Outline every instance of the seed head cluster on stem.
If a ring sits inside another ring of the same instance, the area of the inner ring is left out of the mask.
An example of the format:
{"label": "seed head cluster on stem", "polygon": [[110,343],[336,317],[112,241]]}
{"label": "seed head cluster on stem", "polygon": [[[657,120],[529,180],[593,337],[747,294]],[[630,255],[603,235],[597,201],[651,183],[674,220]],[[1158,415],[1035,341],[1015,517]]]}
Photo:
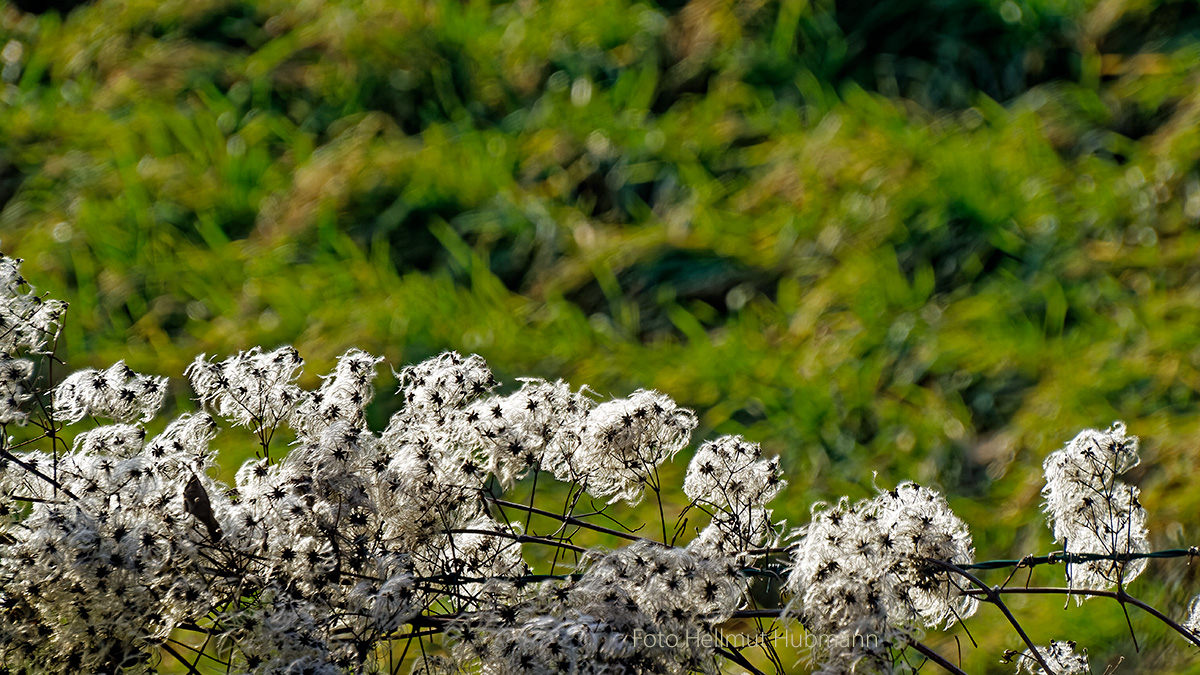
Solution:
{"label": "seed head cluster on stem", "polygon": [[[151,435],[145,426],[160,414],[170,385],[166,375],[137,373],[123,362],[53,378],[54,350],[66,305],[38,294],[20,274],[20,261],[0,256],[0,672],[30,674],[73,672],[148,673],[171,660],[192,675],[210,670],[259,675],[394,673],[720,673],[733,666],[760,673],[731,626],[750,621],[760,662],[780,673],[790,668],[771,639],[797,619],[807,635],[820,637],[806,656],[820,674],[911,672],[914,654],[952,673],[962,669],[921,641],[924,631],[949,628],[972,617],[983,603],[998,606],[1027,647],[1006,657],[1023,673],[1086,673],[1087,652],[1064,640],[1036,646],[1002,600],[1009,592],[1062,592],[1080,597],[1108,597],[1146,611],[1199,645],[1200,599],[1180,624],[1125,591],[1153,555],[1137,490],[1117,478],[1137,462],[1137,440],[1119,423],[1104,432],[1087,430],[1046,459],[1045,511],[1069,567],[1066,588],[989,586],[969,570],[1023,566],[1023,561],[977,562],[970,531],[938,490],[907,481],[864,500],[816,504],[807,525],[789,530],[769,506],[788,486],[781,461],[740,435],[708,439],[692,454],[680,492],[664,482],[660,468],[688,447],[698,416],[659,391],[641,390],[610,401],[561,381],[525,379],[505,394],[482,357],[448,352],[399,370],[399,409],[380,432],[367,425],[381,358],[355,348],[345,352],[314,391],[299,386],[304,358],[291,346],[252,349],[222,358],[200,355],[184,372],[197,405]],[[247,428],[259,438],[259,452],[226,484],[214,478],[222,424]],[[619,522],[608,511],[641,503],[651,494],[661,518],[661,535]],[[668,533],[667,491],[686,504]],[[527,504],[503,494],[530,486]],[[282,430],[292,445],[271,447]]]}

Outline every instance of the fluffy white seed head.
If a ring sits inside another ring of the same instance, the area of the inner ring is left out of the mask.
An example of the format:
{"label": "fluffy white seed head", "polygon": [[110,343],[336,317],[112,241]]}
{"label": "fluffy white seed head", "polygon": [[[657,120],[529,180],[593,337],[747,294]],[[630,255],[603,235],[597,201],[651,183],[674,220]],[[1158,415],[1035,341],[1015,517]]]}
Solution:
{"label": "fluffy white seed head", "polygon": [[86,369],[72,373],[54,390],[53,403],[55,412],[70,422],[77,422],[88,416],[101,416],[124,424],[136,421],[147,422],[156,416],[165,398],[168,378],[142,375],[135,372],[122,361],[104,370]]}
{"label": "fluffy white seed head", "polygon": [[61,317],[66,312],[67,304],[57,300],[43,298],[37,294],[20,273],[21,259],[15,259],[0,255],[0,356],[14,357],[21,350],[33,353],[43,353],[47,343],[57,334]]}
{"label": "fluffy white seed head", "polygon": [[779,541],[778,533],[783,526],[772,521],[772,511],[759,506],[751,506],[737,511],[716,511],[710,521],[687,546],[688,550],[704,557],[730,559],[742,564],[748,564],[758,556],[746,551],[777,545]]}
{"label": "fluffy white seed head", "polygon": [[[1091,672],[1087,657],[1087,649],[1076,652],[1076,643],[1072,641],[1051,641],[1049,645],[1040,647],[1038,651],[1053,673],[1057,675],[1085,675]],[[1016,674],[1026,673],[1030,675],[1047,675],[1047,672],[1035,658],[1030,650],[1026,650],[1017,660]]]}
{"label": "fluffy white seed head", "polygon": [[593,404],[584,392],[572,392],[567,384],[561,381],[551,383],[536,379],[526,379],[519,391],[507,396],[478,400],[468,407],[461,421],[469,430],[465,441],[472,445],[489,471],[499,479],[504,486],[509,486],[536,465],[565,480],[569,480],[571,461],[580,445],[580,435]]}
{"label": "fluffy white seed head", "polygon": [[[1138,463],[1138,438],[1127,435],[1125,424],[1118,422],[1105,431],[1089,429],[1080,433],[1063,448],[1050,454],[1044,462],[1046,484],[1042,492],[1045,499],[1044,509],[1057,542],[1063,543],[1068,553],[1120,555],[1150,551],[1145,511],[1138,500],[1139,490],[1119,480],[1118,476]],[[1133,580],[1146,568],[1146,559],[1123,561],[1100,560],[1072,563],[1067,569],[1069,585],[1073,588],[1107,588]],[[1083,602],[1085,596],[1077,596],[1077,602]]]}
{"label": "fluffy white seed head", "polygon": [[376,365],[382,361],[382,357],[375,357],[361,350],[351,349],[339,357],[334,372],[322,377],[324,381],[318,391],[306,393],[291,414],[291,425],[304,438],[315,439],[329,426],[338,422],[344,422],[358,428],[366,427],[365,410],[375,394],[373,383]]}
{"label": "fluffy white seed head", "polygon": [[739,436],[725,436],[716,440],[704,443],[698,451],[689,465],[684,484],[684,493],[695,502],[710,504],[719,508],[737,511],[749,506],[764,506],[773,499],[785,486],[778,457],[763,459],[759,444],[747,442]]}
{"label": "fluffy white seed head", "polygon": [[1188,615],[1184,623],[1184,627],[1196,634],[1200,636],[1200,594],[1190,600]]}
{"label": "fluffy white seed head", "polygon": [[21,358],[9,358],[0,356],[0,424],[16,423],[21,426],[28,421],[29,413],[27,404],[33,397],[29,389],[29,379],[33,376],[34,364],[32,360]]}
{"label": "fluffy white seed head", "polygon": [[139,426],[124,424],[117,424],[100,427],[81,433],[75,438],[74,445],[75,450],[85,454],[99,456],[109,455],[123,458],[132,456],[141,452],[146,433],[145,429]]}
{"label": "fluffy white seed head", "polygon": [[[811,523],[802,532],[787,587],[796,596],[788,612],[797,612],[811,632],[844,638],[833,642],[854,644],[853,635],[897,636],[940,625],[948,626],[975,613],[977,601],[961,595],[949,573],[928,563],[931,558],[965,565],[975,558],[968,530],[938,492],[907,482],[890,491],[882,491],[876,498],[852,504],[845,498],[834,506],[819,504],[814,507]],[[842,662],[848,657],[845,653],[819,650],[812,656],[820,663]]]}
{"label": "fluffy white seed head", "polygon": [[406,367],[396,375],[400,383],[400,392],[404,399],[405,410],[400,419],[405,420],[417,417],[436,416],[440,411],[458,408],[467,402],[489,392],[495,385],[495,379],[485,361],[476,354],[464,358],[456,352],[447,352],[416,365]]}
{"label": "fluffy white seed head", "polygon": [[286,346],[265,354],[258,346],[220,362],[210,361],[202,354],[185,371],[201,403],[213,410],[216,414],[240,426],[249,427],[256,431],[266,428],[272,428],[290,415],[304,394],[294,383],[303,364],[298,352],[290,346]]}
{"label": "fluffy white seed head", "polygon": [[588,493],[597,498],[608,498],[610,502],[620,500],[633,504],[639,502],[647,485],[659,464],[672,457],[687,444],[698,420],[690,410],[679,408],[672,399],[655,391],[639,390],[627,398],[609,401],[596,406],[589,414],[581,434],[579,449],[572,458],[570,469],[576,480],[586,485]]}
{"label": "fluffy white seed head", "polygon": [[47,342],[57,334],[61,318],[67,307],[66,303],[40,297],[19,272],[21,261],[0,254],[0,424],[25,424],[29,418],[29,406],[33,396],[29,388],[35,365],[31,359],[19,358],[19,353],[44,354]]}
{"label": "fluffy white seed head", "polygon": [[157,462],[164,471],[181,471],[186,468],[198,473],[205,472],[214,462],[208,445],[220,430],[212,417],[206,413],[198,413],[184,413],[167,425],[165,429],[146,444],[144,451],[150,458]]}

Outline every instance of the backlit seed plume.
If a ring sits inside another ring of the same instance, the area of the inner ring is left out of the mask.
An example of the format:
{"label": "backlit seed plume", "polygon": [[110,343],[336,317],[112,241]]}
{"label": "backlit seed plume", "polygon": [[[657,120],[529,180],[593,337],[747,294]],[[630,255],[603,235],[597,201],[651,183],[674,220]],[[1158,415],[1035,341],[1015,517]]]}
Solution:
{"label": "backlit seed plume", "polygon": [[589,495],[611,501],[623,500],[631,504],[640,501],[646,486],[653,481],[656,467],[686,446],[697,423],[695,415],[689,410],[677,407],[673,399],[654,391],[639,390],[627,398],[608,401],[597,406],[590,412],[581,433],[580,446],[570,463],[570,470],[575,480],[586,485]]}
{"label": "backlit seed plume", "polygon": [[1183,624],[1187,629],[1200,636],[1200,594],[1190,600],[1188,616]]}
{"label": "backlit seed plume", "polygon": [[[947,573],[930,569],[925,560],[942,560],[957,564],[967,564],[975,560],[971,536],[965,523],[952,512],[944,497],[936,491],[907,481],[891,491],[882,492],[875,500],[876,527],[885,534],[878,543],[887,550],[896,558],[889,571],[894,583],[906,589],[904,605],[911,613],[911,621],[920,621],[927,629],[940,625],[949,626],[974,613],[978,604],[974,598],[960,595]],[[895,543],[888,549],[885,542],[888,538]],[[892,615],[900,615],[898,608]]]}
{"label": "backlit seed plume", "polygon": [[33,397],[30,392],[28,380],[33,376],[34,362],[23,358],[7,358],[0,355],[0,424],[18,423],[23,424],[28,420],[29,414],[27,404]]}
{"label": "backlit seed plume", "polygon": [[447,352],[416,365],[406,367],[396,374],[404,400],[406,419],[423,415],[435,415],[441,411],[455,409],[469,401],[490,391],[496,383],[490,369],[481,357],[475,354],[465,358],[455,352]]}
{"label": "backlit seed plume", "polygon": [[146,444],[145,452],[159,463],[159,469],[176,477],[181,470],[188,469],[194,472],[204,473],[213,463],[209,443],[217,434],[219,429],[211,416],[206,413],[185,413],[174,420],[159,434]]}
{"label": "backlit seed plume", "polygon": [[[817,504],[814,508],[811,523],[803,530],[787,585],[796,598],[788,611],[798,613],[809,632],[840,638],[829,643],[856,645],[855,636],[876,635],[888,643],[919,629],[952,624],[973,614],[978,604],[973,598],[962,596],[949,573],[926,563],[930,558],[964,565],[973,561],[974,552],[966,525],[951,511],[941,494],[913,483],[903,483],[894,490],[881,492],[877,497],[854,504],[845,499],[833,506]],[[876,659],[879,654],[836,649],[812,654],[819,663],[843,662],[857,658]]]}
{"label": "backlit seed plume", "polygon": [[478,400],[470,405],[465,414],[464,422],[472,431],[473,441],[487,467],[506,487],[522,477],[536,464],[563,480],[570,480],[571,462],[580,445],[580,435],[593,404],[584,391],[572,392],[567,384],[561,381],[551,383],[536,379],[526,379],[519,391],[507,396]]}
{"label": "backlit seed plume", "polygon": [[208,361],[202,353],[185,372],[201,403],[210,408],[219,416],[256,431],[265,428],[273,428],[290,414],[302,397],[302,391],[294,383],[304,362],[294,348],[286,346],[265,354],[259,346],[240,353],[221,362]]}
{"label": "backlit seed plume", "polygon": [[[0,661],[6,671],[38,673],[71,672],[149,672],[154,645],[181,623],[206,614],[211,606],[211,592],[233,592],[238,585],[211,578],[211,560],[202,549],[209,537],[185,511],[184,482],[158,472],[159,463],[132,448],[140,444],[140,428],[117,424],[82,434],[77,450],[55,456],[26,452],[20,461],[31,471],[15,471],[15,464],[0,472],[0,506],[16,495],[32,501],[18,528],[8,528],[0,556],[0,643],[5,645]],[[219,518],[230,506],[222,491],[211,488],[210,512]],[[110,444],[123,438],[129,447],[108,453],[100,445],[100,438]],[[56,476],[53,483],[37,476]]]}
{"label": "backlit seed plume", "polygon": [[[1070,553],[1119,555],[1148,552],[1150,548],[1146,526],[1146,513],[1138,500],[1139,490],[1118,480],[1117,476],[1138,464],[1138,438],[1127,435],[1124,423],[1116,422],[1107,431],[1083,430],[1062,449],[1050,454],[1044,462],[1046,484],[1042,491],[1045,501],[1044,508],[1056,540]],[[1105,589],[1133,580],[1146,568],[1146,559],[1127,561],[1101,560],[1071,563],[1066,567],[1069,587]],[[1086,596],[1076,596],[1081,603]]]}
{"label": "backlit seed plume", "polygon": [[688,468],[684,484],[684,492],[692,501],[707,503],[719,508],[737,511],[748,505],[763,506],[772,500],[785,486],[778,458],[763,459],[759,444],[747,442],[739,436],[725,436],[716,440],[704,443],[696,453]]}
{"label": "backlit seed plume", "polygon": [[323,377],[323,382],[318,391],[307,393],[292,413],[292,425],[302,436],[312,439],[318,437],[322,431],[338,421],[346,422],[355,427],[362,428],[366,426],[365,409],[375,394],[373,383],[376,365],[382,361],[382,357],[375,357],[361,350],[351,349],[339,357],[334,372]]}
{"label": "backlit seed plume", "polygon": [[[1087,650],[1083,649],[1079,654],[1075,650],[1077,644],[1073,641],[1051,641],[1048,646],[1039,647],[1038,652],[1055,675],[1087,675],[1091,672],[1087,657]],[[1017,660],[1017,675],[1024,673],[1031,675],[1048,675],[1047,671],[1038,662],[1034,657],[1031,651],[1027,650]]]}
{"label": "backlit seed plume", "polygon": [[20,273],[21,259],[15,259],[0,255],[0,356],[15,356],[19,349],[41,354],[47,343],[58,331],[59,321],[68,306],[65,302],[39,297]]}
{"label": "backlit seed plume", "polygon": [[708,525],[698,532],[697,536],[687,545],[687,549],[703,557],[732,559],[741,564],[748,564],[758,556],[747,551],[778,545],[782,522],[777,523],[772,520],[773,511],[762,507],[752,506],[741,511],[715,511]]}
{"label": "backlit seed plume", "polygon": [[74,440],[74,448],[77,452],[99,456],[109,455],[123,458],[132,456],[141,452],[146,433],[142,427],[134,425],[122,424],[116,424],[96,428],[79,434]]}
{"label": "backlit seed plume", "polygon": [[0,254],[0,424],[24,424],[28,421],[33,398],[29,382],[35,370],[34,360],[19,357],[19,353],[42,354],[47,342],[57,334],[60,319],[66,308],[66,303],[40,297],[20,274],[21,261]]}
{"label": "backlit seed plume", "polygon": [[785,485],[778,457],[764,460],[759,446],[738,436],[724,436],[701,446],[689,465],[683,487],[688,498],[711,516],[710,522],[687,547],[691,550],[709,555],[733,557],[743,564],[749,564],[752,557],[743,552],[777,543],[777,530],[765,505],[775,497]]}
{"label": "backlit seed plume", "polygon": [[581,675],[636,672],[655,673],[720,673],[713,632],[744,600],[745,581],[738,569],[727,561],[704,558],[687,551],[642,541],[604,555],[582,568],[578,579],[551,582],[520,604],[481,609],[457,622],[451,632],[451,661],[464,672],[511,673],[573,673]]}
{"label": "backlit seed plume", "polygon": [[55,413],[74,423],[88,416],[99,416],[123,423],[130,423],[136,421],[147,422],[155,417],[165,398],[167,387],[167,378],[142,375],[135,372],[121,360],[106,370],[88,369],[77,371],[62,381],[54,391],[53,402]]}

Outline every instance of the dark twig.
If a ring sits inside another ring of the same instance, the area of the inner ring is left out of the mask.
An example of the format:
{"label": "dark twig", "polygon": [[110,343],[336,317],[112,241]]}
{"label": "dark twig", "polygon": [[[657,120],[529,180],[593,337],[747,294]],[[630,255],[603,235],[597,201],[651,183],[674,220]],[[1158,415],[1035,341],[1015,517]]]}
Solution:
{"label": "dark twig", "polygon": [[935,663],[954,675],[967,675],[966,672],[939,654],[928,646],[916,640],[909,641],[909,646],[929,660]]}
{"label": "dark twig", "polygon": [[1001,597],[999,589],[992,588],[974,575],[953,563],[947,561],[931,560],[930,562],[947,570],[958,574],[977,586],[986,600],[997,607],[1002,612],[1029,649],[1032,655],[1047,674],[1054,675],[1055,671],[1048,665],[1026,633],[1023,628],[1013,615]]}

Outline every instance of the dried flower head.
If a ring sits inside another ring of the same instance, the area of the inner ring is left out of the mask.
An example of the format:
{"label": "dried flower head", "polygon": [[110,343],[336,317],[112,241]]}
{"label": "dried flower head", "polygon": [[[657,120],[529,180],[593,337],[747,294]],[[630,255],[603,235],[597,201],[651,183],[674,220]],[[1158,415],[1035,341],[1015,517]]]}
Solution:
{"label": "dried flower head", "polygon": [[739,436],[725,436],[716,440],[704,443],[697,452],[689,466],[684,485],[684,492],[693,501],[709,503],[720,508],[735,510],[744,505],[766,505],[786,486],[778,458],[763,459],[761,449],[758,444],[748,442]]}
{"label": "dried flower head", "polygon": [[[1055,675],[1085,675],[1091,672],[1087,657],[1087,650],[1083,649],[1081,653],[1075,653],[1076,644],[1074,641],[1051,641],[1049,645],[1041,647],[1037,650]],[[1030,650],[1026,650],[1017,660],[1017,674],[1026,673],[1033,675],[1048,675],[1047,671],[1037,661]]]}
{"label": "dried flower head", "polygon": [[211,408],[220,416],[238,425],[258,430],[274,427],[289,416],[302,397],[302,392],[294,383],[304,362],[294,348],[286,346],[267,353],[256,347],[219,362],[208,361],[202,353],[185,371],[201,403]]}
{"label": "dried flower head", "polygon": [[421,416],[436,415],[439,411],[458,408],[467,402],[488,392],[495,386],[495,380],[485,361],[476,354],[465,358],[455,352],[447,352],[416,365],[406,367],[396,375],[400,383],[406,414],[402,419]]}
{"label": "dried flower head", "polygon": [[147,422],[156,416],[165,398],[167,387],[167,378],[142,375],[134,372],[122,360],[105,370],[86,369],[75,372],[62,381],[54,392],[53,403],[55,412],[71,422],[77,422],[88,416],[100,416],[124,423],[136,421]]}
{"label": "dried flower head", "polygon": [[0,254],[0,356],[14,357],[20,349],[32,353],[42,353],[47,343],[57,334],[59,322],[67,307],[67,303],[38,296],[19,271],[22,259],[14,259]]}
{"label": "dried flower head", "polygon": [[[1062,449],[1050,454],[1044,462],[1046,484],[1042,492],[1045,499],[1044,508],[1057,541],[1062,543],[1067,553],[1113,555],[1148,552],[1150,548],[1146,526],[1146,513],[1138,500],[1139,491],[1116,478],[1138,463],[1138,438],[1127,435],[1124,423],[1116,422],[1107,431],[1083,430]],[[1100,560],[1070,563],[1067,567],[1068,581],[1071,588],[1107,588],[1134,580],[1146,567],[1146,559],[1126,560]],[[1078,602],[1083,602],[1085,596],[1076,596]]]}
{"label": "dried flower head", "polygon": [[[887,642],[923,627],[948,626],[973,614],[978,604],[973,598],[962,595],[948,572],[927,563],[932,559],[961,564],[973,562],[974,552],[966,525],[951,511],[941,494],[913,483],[905,483],[890,491],[882,491],[877,497],[854,504],[845,499],[833,506],[815,505],[811,523],[803,530],[788,583],[802,621],[811,632],[842,638],[832,643],[856,645],[854,636],[873,634]],[[849,659],[847,651],[817,651],[812,657],[823,663]],[[865,651],[858,656],[876,658]]]}
{"label": "dried flower head", "polygon": [[574,479],[586,485],[589,494],[612,501],[623,500],[632,504],[640,500],[648,483],[654,479],[658,465],[672,457],[687,445],[698,420],[690,410],[679,408],[671,398],[654,391],[639,390],[627,398],[608,401],[597,406],[589,414],[581,434],[579,449],[571,459],[570,468]]}
{"label": "dried flower head", "polygon": [[23,424],[29,419],[29,412],[26,408],[26,403],[34,397],[30,392],[28,380],[32,377],[34,370],[34,362],[28,359],[20,358],[9,358],[0,356],[0,424],[7,424],[12,423]]}
{"label": "dried flower head", "polygon": [[46,345],[58,333],[61,317],[67,307],[66,303],[38,296],[20,273],[21,260],[0,255],[0,424],[25,424],[29,418],[28,404],[33,398],[29,383],[35,370],[35,362],[27,358],[19,358],[19,352],[30,354],[42,354]]}
{"label": "dried flower head", "polygon": [[507,487],[522,477],[534,466],[539,466],[568,481],[570,461],[579,445],[581,432],[593,402],[582,392],[574,392],[562,381],[551,383],[537,379],[525,379],[519,391],[507,396],[482,399],[471,404],[465,412],[462,422],[470,430],[465,441],[476,449],[481,463]]}
{"label": "dried flower head", "polygon": [[1189,604],[1188,615],[1182,625],[1188,630],[1200,637],[1200,594],[1193,597]]}
{"label": "dried flower head", "polygon": [[469,668],[483,666],[487,672],[516,673],[592,673],[629,672],[629,665],[638,665],[637,672],[719,673],[714,631],[743,601],[745,582],[738,569],[725,561],[702,558],[688,551],[642,541],[604,555],[584,567],[579,580],[551,583],[521,603],[485,608],[457,623],[452,633],[451,653],[456,664]]}
{"label": "dried flower head", "polygon": [[373,383],[376,365],[382,361],[382,357],[375,357],[361,350],[352,349],[339,357],[334,372],[323,377],[323,382],[318,391],[307,393],[292,411],[291,424],[301,436],[312,439],[318,437],[326,428],[337,422],[345,422],[357,428],[366,427],[365,410],[375,394]]}

